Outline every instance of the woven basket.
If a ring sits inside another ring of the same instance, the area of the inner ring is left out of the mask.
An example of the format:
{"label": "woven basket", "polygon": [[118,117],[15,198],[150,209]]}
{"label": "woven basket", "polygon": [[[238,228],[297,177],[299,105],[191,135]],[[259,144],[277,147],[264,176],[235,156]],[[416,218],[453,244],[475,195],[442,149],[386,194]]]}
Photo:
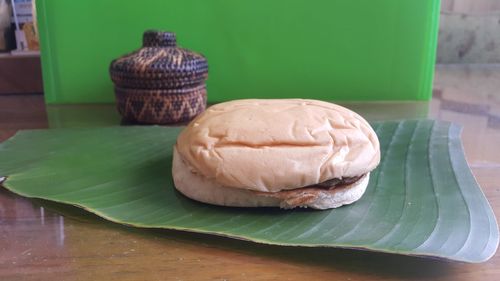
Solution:
{"label": "woven basket", "polygon": [[168,124],[185,122],[190,120],[205,110],[207,100],[205,84],[194,88],[178,89],[167,89],[159,90],[139,89],[115,88],[115,94],[118,112],[127,120],[135,122],[151,124]]}
{"label": "woven basket", "polygon": [[112,61],[110,68],[110,76],[115,85],[115,94],[119,113],[128,120],[143,123],[162,124],[184,122],[193,118],[206,108],[206,91],[205,82],[208,76],[208,65],[205,57],[200,54],[181,48],[177,47],[175,34],[170,32],[146,31],[143,36],[143,48]]}

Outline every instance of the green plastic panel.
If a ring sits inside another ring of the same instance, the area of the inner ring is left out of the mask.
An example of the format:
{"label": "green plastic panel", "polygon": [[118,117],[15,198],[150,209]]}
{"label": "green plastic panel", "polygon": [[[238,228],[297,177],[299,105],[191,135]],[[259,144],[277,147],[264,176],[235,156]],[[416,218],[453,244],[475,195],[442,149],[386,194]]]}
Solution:
{"label": "green plastic panel", "polygon": [[176,31],[179,45],[205,54],[210,65],[208,85],[209,103],[239,98],[281,98],[298,97],[331,100],[428,100],[431,96],[439,18],[440,0],[434,0],[252,0],[231,1],[227,0],[91,0],[79,1],[57,0],[39,0],[37,4],[39,21],[45,94],[47,103],[97,103],[115,101],[107,67],[112,59],[140,47],[142,32],[150,28]]}

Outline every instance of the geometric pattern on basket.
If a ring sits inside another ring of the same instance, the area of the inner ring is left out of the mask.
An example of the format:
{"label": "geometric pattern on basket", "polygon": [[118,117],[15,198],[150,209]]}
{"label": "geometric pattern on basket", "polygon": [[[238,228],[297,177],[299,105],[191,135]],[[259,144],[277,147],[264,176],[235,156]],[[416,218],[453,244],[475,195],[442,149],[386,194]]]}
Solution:
{"label": "geometric pattern on basket", "polygon": [[208,65],[206,59],[201,55],[182,48],[170,47],[144,47],[139,50],[115,60],[111,63],[110,70],[111,80],[118,86],[124,88],[137,88],[141,89],[164,88],[179,88],[196,85],[204,82],[208,76]]}
{"label": "geometric pattern on basket", "polygon": [[185,89],[149,90],[139,89],[114,88],[117,101],[117,108],[120,114],[126,119],[143,123],[160,124],[166,124],[184,122],[189,121],[205,110],[207,99],[205,84],[197,87]]}
{"label": "geometric pattern on basket", "polygon": [[143,33],[143,47],[135,51],[112,61],[109,69],[111,78],[114,83],[118,111],[126,119],[136,122],[158,124],[178,123],[190,120],[205,110],[207,100],[205,82],[208,76],[208,64],[205,56],[189,50],[177,47],[175,33],[149,30]]}

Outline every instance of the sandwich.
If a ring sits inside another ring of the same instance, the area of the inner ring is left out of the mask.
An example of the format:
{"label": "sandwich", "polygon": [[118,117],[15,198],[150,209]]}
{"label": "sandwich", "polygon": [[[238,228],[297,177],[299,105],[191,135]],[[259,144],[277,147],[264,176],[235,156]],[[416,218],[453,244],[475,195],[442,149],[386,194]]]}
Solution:
{"label": "sandwich", "polygon": [[317,209],[329,209],[352,203],[360,199],[368,186],[370,173],[380,163],[380,149],[377,135],[367,121],[355,112],[335,104],[316,100],[298,99],[249,99],[229,101],[212,106],[189,123],[181,132],[173,149],[172,171],[175,188],[184,195],[194,200],[215,205],[239,207],[279,207],[287,209],[298,207],[307,207]]}

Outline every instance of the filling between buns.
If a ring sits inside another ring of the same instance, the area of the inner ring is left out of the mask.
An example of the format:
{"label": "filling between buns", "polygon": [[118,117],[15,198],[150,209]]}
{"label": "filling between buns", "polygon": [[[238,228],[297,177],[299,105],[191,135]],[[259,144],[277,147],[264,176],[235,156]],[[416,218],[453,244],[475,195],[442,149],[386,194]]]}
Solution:
{"label": "filling between buns", "polygon": [[302,188],[308,188],[313,187],[317,188],[330,189],[341,186],[345,185],[349,185],[354,183],[361,179],[364,175],[360,175],[362,176],[352,177],[345,177],[340,179],[338,178],[331,179],[324,182],[304,187]]}
{"label": "filling between buns", "polygon": [[269,192],[255,191],[251,190],[251,192],[259,196],[273,197],[282,200],[281,208],[291,208],[305,206],[314,201],[320,196],[337,192],[347,189],[354,185],[366,176],[366,174],[359,176],[355,177],[335,178],[321,183],[290,190],[283,190],[276,192]]}

